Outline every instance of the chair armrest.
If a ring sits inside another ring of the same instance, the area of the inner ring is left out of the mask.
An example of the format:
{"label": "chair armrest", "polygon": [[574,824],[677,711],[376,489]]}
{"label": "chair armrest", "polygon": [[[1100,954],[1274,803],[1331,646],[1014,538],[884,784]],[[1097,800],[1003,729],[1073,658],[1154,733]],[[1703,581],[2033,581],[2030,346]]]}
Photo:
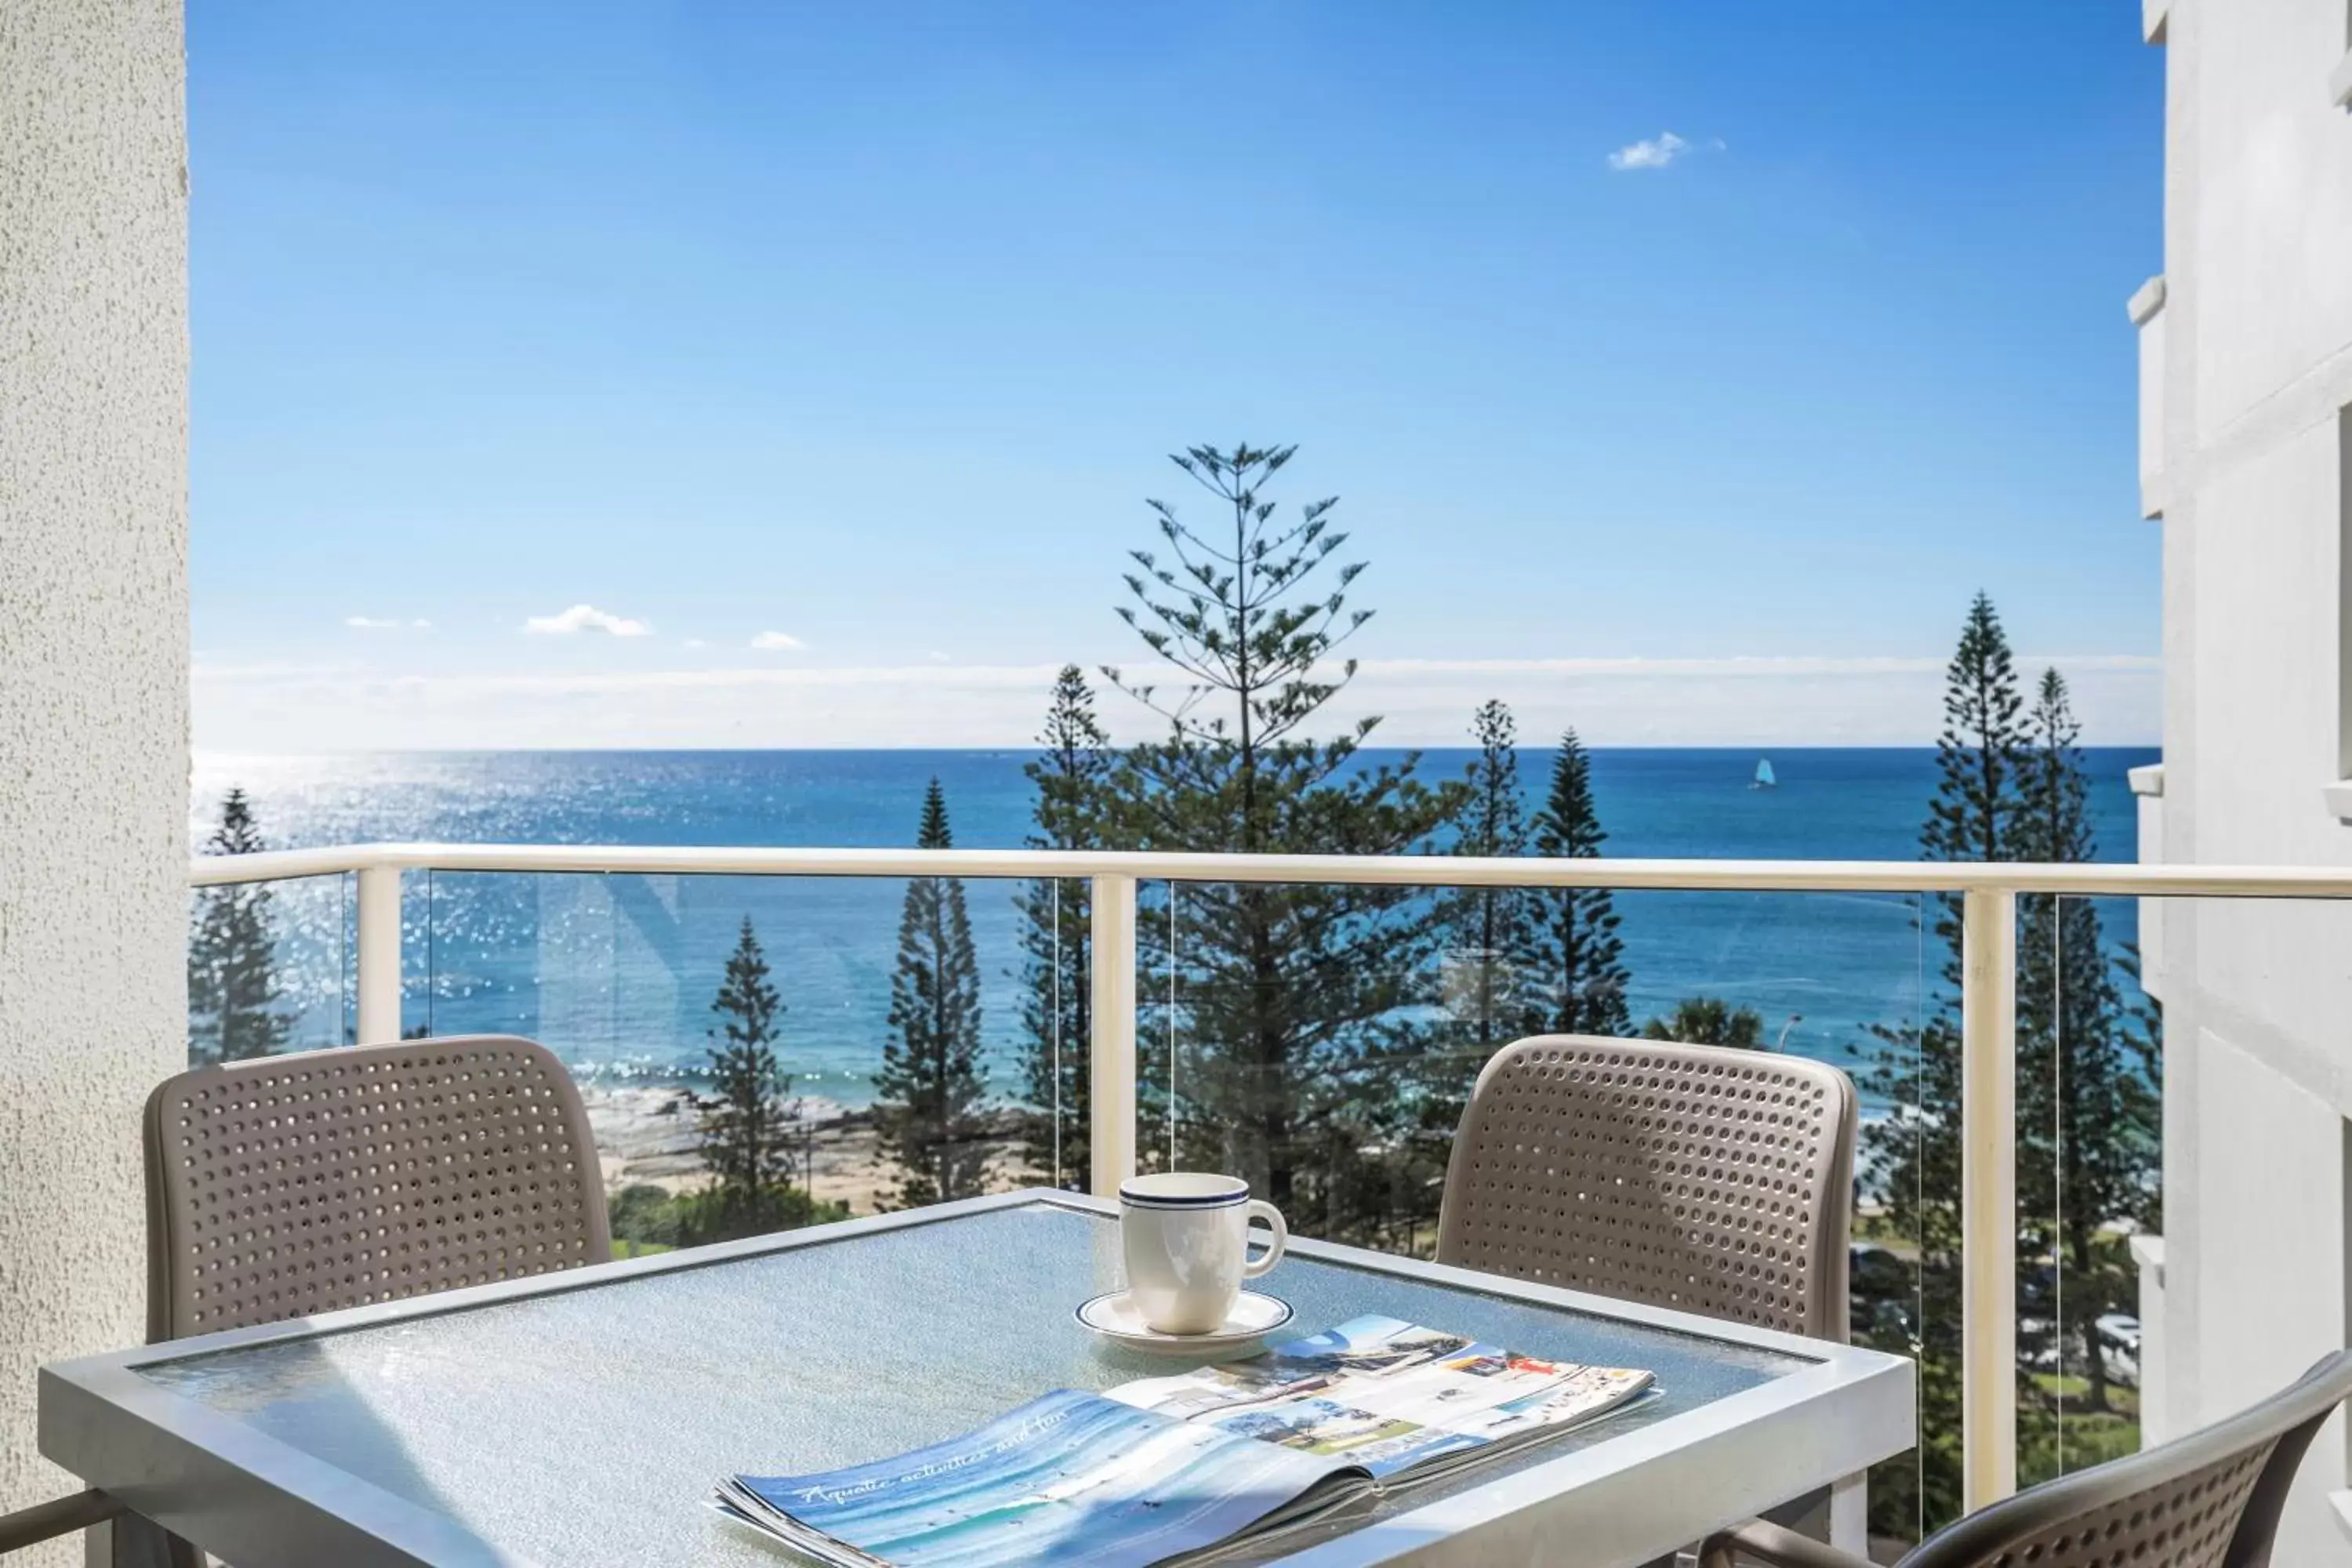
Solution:
{"label": "chair armrest", "polygon": [[1782,1527],[1759,1520],[1727,1528],[1708,1538],[1699,1550],[1699,1568],[1735,1568],[1739,1558],[1755,1560],[1777,1568],[1872,1568],[1866,1561]]}
{"label": "chair armrest", "polygon": [[124,1511],[122,1505],[102,1492],[93,1489],[0,1516],[0,1553],[6,1553],[101,1523]]}

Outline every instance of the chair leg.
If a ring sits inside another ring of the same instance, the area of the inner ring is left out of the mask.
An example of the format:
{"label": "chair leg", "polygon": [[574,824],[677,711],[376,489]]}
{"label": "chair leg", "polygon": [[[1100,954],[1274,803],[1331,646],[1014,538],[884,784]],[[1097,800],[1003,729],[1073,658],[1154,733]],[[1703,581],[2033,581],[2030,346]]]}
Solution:
{"label": "chair leg", "polygon": [[1766,1521],[1818,1542],[1832,1542],[1834,1524],[1834,1489],[1822,1489],[1764,1511],[1761,1516]]}
{"label": "chair leg", "polygon": [[88,1568],[205,1568],[204,1557],[193,1546],[136,1514],[125,1514],[85,1532],[85,1563]]}
{"label": "chair leg", "polygon": [[[1762,1519],[1860,1557],[1866,1557],[1866,1476],[1856,1474],[1764,1512]],[[1684,1557],[1660,1560],[1668,1568]],[[1661,1564],[1647,1564],[1644,1568],[1661,1568]]]}
{"label": "chair leg", "polygon": [[[1867,1560],[1867,1473],[1858,1473],[1839,1479],[1828,1488],[1809,1494],[1765,1512],[1762,1519],[1812,1540],[1821,1541],[1860,1560]],[[1703,1560],[1699,1568],[1713,1568]]]}

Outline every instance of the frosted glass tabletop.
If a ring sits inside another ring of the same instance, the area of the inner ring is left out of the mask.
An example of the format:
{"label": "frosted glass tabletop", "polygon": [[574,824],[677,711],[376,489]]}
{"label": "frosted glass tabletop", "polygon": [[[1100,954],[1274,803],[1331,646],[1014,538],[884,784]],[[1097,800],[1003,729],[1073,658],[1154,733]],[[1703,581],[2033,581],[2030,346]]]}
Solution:
{"label": "frosted glass tabletop", "polygon": [[[654,1272],[625,1265],[578,1289],[550,1288],[461,1310],[365,1309],[376,1321],[189,1355],[171,1346],[124,1354],[116,1372],[220,1419],[201,1423],[215,1451],[241,1450],[246,1434],[275,1440],[250,1451],[324,1466],[458,1526],[463,1533],[526,1563],[588,1567],[668,1562],[772,1566],[786,1558],[702,1506],[712,1482],[728,1472],[799,1473],[874,1459],[943,1439],[1056,1386],[1095,1390],[1185,1364],[1108,1345],[1073,1320],[1076,1304],[1118,1284],[1117,1223],[1100,1213],[1045,1201],[1013,1202],[894,1228],[849,1227],[837,1238]],[[1820,1364],[1805,1355],[1538,1301],[1412,1275],[1363,1253],[1297,1249],[1257,1286],[1297,1307],[1285,1338],[1376,1311],[1552,1358],[1652,1370],[1663,1394],[1642,1406],[1445,1483],[1458,1492],[1577,1448],[1612,1441]],[[1327,1538],[1446,1493],[1424,1487],[1334,1521]]]}

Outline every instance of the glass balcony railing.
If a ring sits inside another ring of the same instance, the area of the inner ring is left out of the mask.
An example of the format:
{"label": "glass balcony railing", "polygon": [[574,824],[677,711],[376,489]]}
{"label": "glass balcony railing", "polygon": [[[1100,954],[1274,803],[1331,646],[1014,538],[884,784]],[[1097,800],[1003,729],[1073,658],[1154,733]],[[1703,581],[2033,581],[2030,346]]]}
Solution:
{"label": "glass balcony railing", "polygon": [[347,1044],[356,1038],[356,915],[353,875],[336,873],[261,881],[236,881],[191,889],[189,911],[188,987],[191,1063],[198,1064]]}
{"label": "glass balcony railing", "polygon": [[[1861,1090],[1862,1123],[1851,1256],[1853,1335],[1923,1361],[1920,1447],[1870,1478],[1873,1534],[1911,1540],[1970,1501],[2110,1458],[2141,1442],[2145,1409],[2138,1237],[2157,1230],[2160,1016],[2140,982],[2142,913],[2215,896],[2274,900],[2273,942],[2242,954],[2252,983],[2278,962],[2337,962],[2352,880],[2320,872],[1899,863],[1382,860],[960,851],[366,846],[196,862],[191,1000],[266,972],[267,1025],[230,1006],[232,1040],[284,1051],[402,1034],[517,1033],[543,1041],[571,1065],[591,1103],[619,1235],[635,1248],[708,1240],[704,1110],[729,1090],[713,1049],[749,1043],[773,1052],[756,1086],[790,1131],[778,1181],[795,1195],[765,1223],[794,1224],[1034,1183],[1101,1191],[1128,1171],[1204,1165],[1246,1174],[1304,1234],[1424,1256],[1433,1250],[1453,1127],[1480,1066],[1499,1045],[1575,1016],[1593,1029],[1796,1052],[1843,1068]],[[1568,909],[1619,951],[1583,950],[1564,981],[1556,927]],[[192,1055],[221,1054],[218,1006],[193,1009]]]}
{"label": "glass balcony railing", "polygon": [[2016,1152],[2020,1234],[2016,1303],[2020,1394],[2017,1436],[2019,1483],[2025,1486],[2101,1463],[2141,1447],[2141,1315],[2132,1237],[2159,1229],[2162,1025],[2158,1007],[2141,987],[2138,903],[2129,899],[2032,896],[2019,900]]}

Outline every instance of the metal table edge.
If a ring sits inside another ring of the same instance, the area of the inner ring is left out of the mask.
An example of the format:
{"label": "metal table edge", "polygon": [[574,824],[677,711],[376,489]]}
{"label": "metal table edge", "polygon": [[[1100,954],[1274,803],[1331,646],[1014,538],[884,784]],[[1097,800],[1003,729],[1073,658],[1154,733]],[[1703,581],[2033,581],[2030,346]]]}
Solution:
{"label": "metal table edge", "polygon": [[[1037,1194],[1024,1190],[666,1254],[382,1302],[320,1315],[78,1357],[43,1366],[37,1374],[37,1445],[42,1455],[153,1522],[212,1552],[261,1560],[217,1500],[249,1485],[296,1512],[268,1532],[272,1539],[291,1533],[312,1542],[317,1559],[357,1568],[547,1568],[493,1545],[455,1520],[424,1508],[145,1379],[142,1368],[251,1347],[365,1329],[820,1245],[1034,1203]],[[160,1483],[124,1470],[121,1423],[100,1438],[89,1418],[98,1407],[110,1407],[138,1421],[135,1445],[142,1457],[170,1461],[174,1476]]]}
{"label": "metal table edge", "polygon": [[[78,1366],[40,1369],[38,1420],[40,1451],[149,1521],[229,1561],[268,1561],[299,1548],[299,1561],[329,1561],[355,1568],[543,1568],[485,1541],[462,1523],[403,1499],[312,1455],[146,1381],[129,1365],[90,1366],[85,1357]],[[57,1456],[103,1442],[96,1458],[76,1465]],[[95,1426],[101,1411],[110,1414],[102,1438]],[[259,1511],[244,1511],[247,1502],[268,1507],[267,1524]],[[140,1425],[126,1432],[124,1415]]]}
{"label": "metal table edge", "polygon": [[[92,1449],[88,1402],[107,1404],[142,1422],[153,1445],[218,1485],[257,1484],[304,1510],[303,1527],[341,1537],[337,1560],[359,1568],[449,1564],[541,1568],[484,1541],[464,1526],[150,1382],[141,1368],[275,1342],[320,1337],[725,1263],[1003,1210],[1044,1205],[1103,1219],[1118,1215],[1115,1201],[1054,1189],[1031,1188],[655,1256],[377,1303],[326,1314],[69,1359],[40,1368],[39,1447],[44,1456],[196,1544],[234,1554],[238,1543],[206,1527],[206,1515],[132,1479],[110,1481],[109,1454]],[[1301,1258],[1583,1313],[1702,1340],[1782,1354],[1809,1363],[1761,1384],[1611,1440],[1507,1474],[1280,1560],[1314,1568],[1395,1561],[1435,1542],[1461,1549],[1495,1525],[1544,1512],[1543,1500],[1630,1474],[1644,1463],[1718,1445],[1725,1435],[1801,1417],[1806,1406],[1842,1410],[1834,1427],[1848,1437],[1856,1470],[1913,1442],[1911,1363],[1890,1354],[1330,1242],[1295,1238],[1289,1248]],[[1900,1379],[1902,1409],[1853,1395]],[[1772,1496],[1726,1513],[1725,1523],[1785,1499]]]}
{"label": "metal table edge", "polygon": [[[1556,1539],[1567,1529],[1596,1556],[1577,1559],[1579,1568],[1632,1568],[1690,1545],[1696,1535],[1746,1519],[1904,1451],[1916,1444],[1916,1391],[1908,1361],[1865,1352],[1866,1359],[1819,1365],[1484,1482],[1276,1560],[1285,1568],[1363,1568],[1381,1563],[1479,1563],[1518,1559],[1528,1538]],[[1687,1514],[1693,1495],[1706,1496],[1711,1508],[1698,1530],[1660,1529],[1643,1534],[1643,1510]]]}

